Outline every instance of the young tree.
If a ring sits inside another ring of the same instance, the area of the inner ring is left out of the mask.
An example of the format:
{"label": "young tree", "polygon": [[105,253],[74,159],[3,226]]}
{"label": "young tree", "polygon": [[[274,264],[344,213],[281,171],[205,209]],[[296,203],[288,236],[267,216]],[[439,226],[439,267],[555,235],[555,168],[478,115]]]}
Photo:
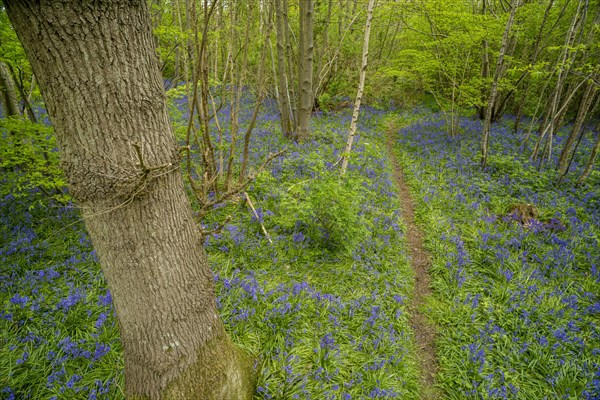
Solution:
{"label": "young tree", "polygon": [[498,86],[504,66],[504,58],[508,43],[509,35],[520,0],[513,0],[511,6],[510,12],[502,39],[500,50],[489,96],[487,108],[486,108],[481,147],[481,163],[482,167],[485,167],[487,163],[489,135],[491,127],[492,114],[498,90]]}
{"label": "young tree", "polygon": [[37,78],[57,134],[64,169],[72,195],[80,206],[86,226],[98,255],[115,303],[125,358],[126,395],[136,399],[251,399],[253,392],[253,362],[232,344],[225,331],[216,307],[213,280],[202,245],[202,238],[194,221],[179,169],[179,152],[169,123],[162,81],[158,67],[146,0],[100,0],[92,2],[64,1],[11,0],[4,3],[12,23],[25,49]]}
{"label": "young tree", "polygon": [[20,115],[14,83],[8,67],[4,62],[0,61],[0,103],[3,108],[5,116],[16,116]]}
{"label": "young tree", "polygon": [[314,99],[312,87],[313,63],[313,23],[314,5],[313,0],[300,0],[300,6],[299,10],[300,18],[299,51],[299,66],[298,79],[299,89],[296,140],[303,141],[308,139],[310,135],[310,116],[312,112]]}
{"label": "young tree", "polygon": [[277,60],[277,75],[279,107],[281,115],[281,123],[284,136],[290,138],[293,136],[293,115],[290,96],[290,92],[288,86],[290,80],[287,73],[286,62],[286,41],[283,2],[279,0],[275,0],[276,26]]}
{"label": "young tree", "polygon": [[352,117],[349,133],[343,155],[343,158],[341,168],[341,174],[344,175],[347,169],[349,155],[351,151],[356,131],[358,118],[362,99],[366,74],[368,60],[369,42],[373,9],[375,4],[375,0],[369,0],[365,28],[362,56],[362,63],[360,72],[359,81]]}

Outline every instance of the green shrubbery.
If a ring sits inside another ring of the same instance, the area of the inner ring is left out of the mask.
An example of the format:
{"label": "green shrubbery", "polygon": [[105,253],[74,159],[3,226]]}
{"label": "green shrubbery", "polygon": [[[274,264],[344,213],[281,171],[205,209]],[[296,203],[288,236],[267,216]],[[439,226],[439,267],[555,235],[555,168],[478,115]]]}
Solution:
{"label": "green shrubbery", "polygon": [[16,197],[22,196],[32,190],[39,190],[59,201],[66,202],[68,197],[64,190],[66,183],[64,176],[59,166],[59,159],[56,141],[52,128],[45,125],[32,123],[27,120],[16,118],[5,118],[0,120],[0,132],[2,136],[0,143],[0,170],[4,174],[11,174],[12,186],[3,186],[0,190],[0,196],[5,196],[9,193]]}
{"label": "green shrubbery", "polygon": [[341,178],[338,172],[334,171],[319,176],[309,182],[301,183],[282,190],[280,207],[273,222],[292,234],[297,241],[306,240],[310,246],[325,249],[334,253],[340,252],[347,253],[353,249],[357,241],[367,235],[364,222],[360,212],[361,198],[361,189],[358,182],[351,178]]}

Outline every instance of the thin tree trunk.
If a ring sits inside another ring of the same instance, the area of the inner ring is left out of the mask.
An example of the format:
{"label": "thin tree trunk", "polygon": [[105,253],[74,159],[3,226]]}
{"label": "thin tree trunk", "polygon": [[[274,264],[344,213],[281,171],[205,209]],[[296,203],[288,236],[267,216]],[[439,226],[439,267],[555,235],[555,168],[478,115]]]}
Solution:
{"label": "thin tree trunk", "polygon": [[10,73],[8,66],[4,62],[0,61],[0,90],[1,102],[4,110],[5,116],[9,117],[12,116],[16,116],[20,115],[18,103],[15,89],[15,85]]}
{"label": "thin tree trunk", "polygon": [[[541,144],[553,140],[553,135],[557,127],[562,111],[557,110],[566,110],[566,106],[573,96],[567,96],[566,102],[563,107],[559,108],[564,88],[567,72],[570,68],[572,63],[567,63],[568,59],[574,60],[577,53],[572,47],[575,43],[576,39],[576,33],[579,27],[582,26],[582,16],[584,4],[588,0],[579,1],[577,9],[574,15],[569,29],[566,34],[563,49],[556,63],[556,68],[558,71],[557,79],[551,99],[546,110],[545,123],[540,126],[540,136],[539,136],[530,159],[535,161],[538,157]],[[552,143],[544,144],[544,149],[551,149]],[[550,139],[545,135],[549,133]]]}
{"label": "thin tree trunk", "polygon": [[585,120],[596,93],[596,83],[590,80],[582,96],[579,106],[576,118],[570,133],[564,145],[559,158],[557,166],[559,178],[566,174],[569,161],[574,154],[572,146],[580,135]]}
{"label": "thin tree trunk", "polygon": [[[556,183],[560,183],[566,174],[569,170],[574,159],[584,134],[583,130],[578,137],[573,149],[572,153],[573,153],[568,162],[565,168],[565,173],[559,176]],[[597,96],[593,106],[589,110],[589,114],[593,114],[600,104],[600,96]],[[583,125],[590,121],[588,116],[584,120]],[[596,129],[596,130],[600,127],[600,123]]]}
{"label": "thin tree trunk", "polygon": [[511,6],[509,17],[505,29],[502,40],[496,67],[492,84],[488,103],[485,116],[481,149],[481,163],[482,167],[485,167],[487,163],[489,140],[489,135],[491,127],[492,113],[494,106],[499,82],[503,68],[504,58],[508,43],[508,39],[517,9],[519,6],[520,0],[513,0]]}
{"label": "thin tree trunk", "polygon": [[[486,37],[482,42],[482,60],[481,75],[485,83],[490,75],[489,49],[488,41]],[[486,115],[486,105],[481,105],[478,109],[478,116],[480,120],[484,120]],[[482,5],[482,15],[485,16],[486,14],[486,10],[487,0],[483,0]]]}
{"label": "thin tree trunk", "polygon": [[244,35],[245,39],[242,51],[242,63],[237,69],[236,80],[231,82],[231,83],[235,91],[234,99],[234,104],[232,104],[231,131],[231,141],[229,151],[225,184],[225,190],[228,191],[231,187],[233,174],[234,162],[239,126],[239,115],[241,108],[242,89],[243,89],[245,75],[247,71],[248,52],[250,36],[251,16],[253,1],[248,6],[248,14],[246,22],[245,34]]}
{"label": "thin tree trunk", "polygon": [[299,60],[300,58],[299,66],[298,81],[299,85],[298,110],[296,137],[296,141],[306,141],[310,136],[310,118],[313,106],[312,78],[313,72],[313,21],[314,5],[313,0],[300,0],[300,9]]}
{"label": "thin tree trunk", "polygon": [[358,88],[353,111],[347,142],[342,156],[341,175],[345,174],[347,169],[349,156],[351,151],[356,131],[359,114],[363,93],[368,61],[369,43],[372,17],[375,0],[369,0],[366,20],[362,54],[362,60]]}
{"label": "thin tree trunk", "polygon": [[7,64],[10,74],[16,86],[22,101],[23,105],[23,111],[26,112],[29,119],[32,123],[37,123],[37,119],[34,112],[30,102],[30,96],[26,93],[22,77],[23,74],[21,70],[19,70],[19,77],[13,67],[9,64]]}
{"label": "thin tree trunk", "polygon": [[[290,27],[288,15],[289,9],[288,0],[283,0],[282,15],[283,19],[285,52],[287,60],[287,71],[286,75],[288,79],[287,83],[290,102],[290,115],[293,127],[295,128],[297,124],[298,113],[297,106],[297,100],[295,72],[297,67],[297,63],[294,59],[294,55],[291,38],[292,34]],[[281,0],[274,0],[279,1]]]}
{"label": "thin tree trunk", "polygon": [[[550,0],[545,10],[543,19],[537,34],[535,41],[535,43],[529,63],[533,66],[537,61],[541,48],[541,42],[545,26],[550,12],[554,3],[554,0]],[[521,98],[519,102],[516,114],[515,123],[513,127],[515,132],[518,130],[523,114],[525,104],[531,85],[529,81],[524,90]],[[528,75],[528,70],[524,73]]]}
{"label": "thin tree trunk", "polygon": [[238,184],[243,182],[247,178],[246,173],[248,167],[249,149],[251,134],[255,126],[256,120],[265,95],[265,85],[263,81],[268,49],[269,47],[272,26],[271,15],[271,10],[267,10],[268,16],[264,28],[264,41],[260,56],[257,84],[258,88],[255,103],[255,107],[246,131],[244,138],[244,145],[243,149],[242,162],[238,179]]}
{"label": "thin tree trunk", "polygon": [[[328,0],[326,17],[323,26],[323,34],[320,46],[317,46],[318,53],[317,60],[317,65],[315,70],[317,79],[321,76],[324,68],[324,63],[326,63],[326,58],[329,52],[329,30],[331,19],[332,12],[333,0]],[[315,99],[314,98],[315,105],[318,101],[318,98],[321,94],[319,86],[313,85],[314,86],[313,90]]]}
{"label": "thin tree trunk", "polygon": [[596,140],[586,167],[584,171],[578,180],[578,186],[585,182],[592,170],[598,154],[600,151],[600,124],[595,128],[597,135]]}
{"label": "thin tree trunk", "polygon": [[285,31],[283,13],[283,5],[281,0],[274,0],[276,12],[276,31],[277,53],[278,62],[277,63],[277,78],[279,90],[280,111],[281,117],[282,132],[285,137],[291,138],[293,135],[293,119],[291,113],[291,102],[288,84],[288,80],[285,55],[286,51],[285,42]]}
{"label": "thin tree trunk", "polygon": [[216,306],[213,280],[179,169],[179,152],[169,121],[162,81],[154,48],[147,2],[142,0],[108,0],[92,2],[42,2],[31,0],[5,2],[6,10],[28,56],[37,78],[56,132],[64,168],[71,192],[81,209],[86,226],[98,255],[115,304],[125,359],[125,390],[128,398],[160,400],[165,399],[251,399],[253,392],[252,365],[248,357],[234,347],[226,334]]}
{"label": "thin tree trunk", "polygon": [[[210,135],[209,118],[209,107],[210,83],[208,55],[208,46],[207,39],[209,28],[210,19],[215,9],[216,2],[213,2],[209,7],[208,0],[204,0],[203,12],[204,12],[202,37],[200,42],[198,28],[198,23],[194,24],[195,45],[198,49],[198,62],[197,75],[200,86],[200,100],[197,104],[198,108],[198,123],[201,128],[201,136],[202,146],[200,146],[204,168],[205,181],[203,185],[210,191],[217,192],[216,172],[217,168],[212,140]],[[197,86],[196,81],[193,85]]]}

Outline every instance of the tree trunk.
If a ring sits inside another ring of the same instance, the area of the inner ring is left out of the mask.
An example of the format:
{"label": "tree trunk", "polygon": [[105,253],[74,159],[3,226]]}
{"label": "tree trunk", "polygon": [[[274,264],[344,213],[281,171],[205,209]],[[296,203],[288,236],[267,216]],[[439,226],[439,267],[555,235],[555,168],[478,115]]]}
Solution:
{"label": "tree trunk", "polygon": [[[567,75],[577,55],[577,49],[573,47],[580,38],[577,32],[582,26],[582,15],[584,2],[580,1],[574,15],[569,29],[566,34],[563,48],[556,63],[557,77],[556,84],[549,103],[546,109],[545,123],[540,126],[540,133],[531,156],[531,160],[537,160],[541,146],[544,143],[544,149],[549,149],[548,154],[550,156],[553,139],[553,135],[558,127],[561,118],[562,110],[566,111],[566,107],[575,92],[573,91],[571,95],[567,95],[562,107],[560,107]],[[542,158],[539,165],[541,169],[545,151],[543,151]]]}
{"label": "tree trunk", "polygon": [[257,92],[255,102],[255,106],[249,123],[244,136],[244,142],[241,167],[238,179],[238,184],[241,184],[244,180],[248,178],[247,173],[249,158],[249,148],[251,135],[256,123],[257,118],[265,95],[265,83],[263,82],[267,56],[270,41],[272,25],[271,9],[266,7],[260,11],[267,14],[263,25],[264,33],[264,41],[260,55],[257,80],[256,82],[257,88]]}
{"label": "tree trunk", "polygon": [[15,84],[21,98],[23,105],[22,113],[26,112],[29,119],[31,123],[37,123],[37,119],[34,112],[30,102],[30,96],[26,93],[23,81],[23,73],[19,68],[19,76],[11,65],[7,64],[12,79]]}
{"label": "tree trunk", "polygon": [[279,91],[279,96],[282,131],[284,136],[290,138],[293,136],[293,127],[290,95],[288,85],[288,80],[286,63],[285,32],[283,13],[283,5],[281,0],[275,0],[276,20],[276,31],[277,53],[277,78]]}
{"label": "tree trunk", "polygon": [[300,58],[299,66],[298,81],[299,85],[298,108],[298,117],[296,135],[296,140],[300,141],[304,141],[308,139],[310,135],[310,119],[313,103],[312,86],[313,64],[313,17],[314,7],[313,0],[300,0],[300,9],[299,60]]}
{"label": "tree trunk", "polygon": [[497,93],[498,85],[501,75],[503,69],[504,57],[507,48],[509,35],[520,0],[513,0],[511,6],[509,17],[505,27],[498,58],[490,93],[488,104],[486,110],[483,130],[481,159],[481,163],[482,167],[485,167],[487,163],[488,149],[489,135],[491,127],[492,113],[494,106]]}
{"label": "tree trunk", "polygon": [[[318,53],[317,60],[316,73],[316,77],[315,81],[319,82],[326,65],[328,56],[331,53],[329,49],[329,29],[331,21],[332,10],[333,6],[333,0],[328,0],[327,4],[327,8],[326,15],[322,28],[322,38],[320,43],[317,47]],[[319,89],[318,85],[313,84],[313,91],[315,99],[313,100],[316,105],[318,98],[322,93]]]}
{"label": "tree trunk", "polygon": [[[554,3],[554,0],[550,0],[547,5],[545,9],[544,15],[537,34],[534,45],[533,50],[529,59],[529,63],[533,66],[537,61],[541,48],[541,42],[544,31],[545,26],[550,12]],[[529,91],[531,87],[531,82],[532,81],[528,80],[524,89],[521,97],[517,107],[515,122],[513,128],[516,133],[518,129],[522,118],[525,105]],[[529,71],[523,72],[528,75]]]}
{"label": "tree trunk", "polygon": [[582,184],[588,177],[592,170],[597,157],[597,155],[600,150],[600,123],[596,128],[597,135],[595,143],[589,158],[588,162],[584,171],[578,180],[578,185]]}
{"label": "tree trunk", "polygon": [[[489,49],[488,39],[486,37],[482,42],[482,58],[481,75],[484,82],[486,82],[490,75]],[[486,106],[482,104],[482,105],[478,107],[477,113],[480,120],[484,120],[486,113]],[[483,0],[482,5],[482,15],[486,16],[486,8],[487,0]]]}
{"label": "tree trunk", "polygon": [[[284,36],[285,52],[287,59],[287,63],[288,91],[290,98],[290,109],[292,124],[295,128],[297,124],[297,95],[295,91],[295,72],[297,64],[296,60],[294,59],[293,48],[291,39],[292,35],[288,18],[289,10],[288,0],[283,0],[282,14],[284,27]],[[278,2],[282,0],[274,0]]]}
{"label": "tree trunk", "polygon": [[591,106],[596,93],[596,84],[594,81],[590,80],[583,94],[578,108],[578,112],[574,123],[570,133],[564,145],[559,158],[557,167],[558,171],[559,179],[563,177],[567,172],[568,165],[570,164],[570,160],[574,154],[573,145],[578,137],[580,136],[586,116]]}
{"label": "tree trunk", "polygon": [[153,43],[147,2],[142,0],[108,0],[92,2],[20,0],[5,3],[8,14],[30,60],[56,131],[64,169],[71,193],[78,203],[110,288],[117,313],[124,353],[127,398],[140,399],[251,399],[253,391],[253,373],[250,359],[231,344],[218,315],[212,277],[180,174],[178,149],[169,122],[163,87]]}
{"label": "tree trunk", "polygon": [[0,61],[0,91],[1,103],[3,107],[4,111],[6,117],[12,116],[16,116],[20,115],[14,83],[10,73],[9,69],[5,63]]}
{"label": "tree trunk", "polygon": [[372,17],[375,0],[369,0],[368,6],[367,17],[366,21],[362,54],[362,62],[357,93],[354,106],[349,133],[346,145],[342,156],[343,158],[341,168],[341,175],[344,175],[347,169],[348,161],[356,131],[358,118],[362,99],[366,74],[368,59],[369,44],[371,24]]}
{"label": "tree trunk", "polygon": [[[242,53],[242,61],[241,66],[238,62],[238,67],[234,78],[232,74],[232,80],[230,84],[232,85],[231,121],[230,126],[231,142],[229,146],[229,152],[227,161],[225,187],[225,192],[231,188],[233,174],[235,153],[239,130],[239,116],[241,109],[241,101],[245,75],[247,72],[248,54],[249,42],[250,38],[251,16],[253,2],[247,2],[247,8],[246,25],[244,35],[244,41],[240,50]],[[237,16],[235,17],[237,21],[242,20]]]}

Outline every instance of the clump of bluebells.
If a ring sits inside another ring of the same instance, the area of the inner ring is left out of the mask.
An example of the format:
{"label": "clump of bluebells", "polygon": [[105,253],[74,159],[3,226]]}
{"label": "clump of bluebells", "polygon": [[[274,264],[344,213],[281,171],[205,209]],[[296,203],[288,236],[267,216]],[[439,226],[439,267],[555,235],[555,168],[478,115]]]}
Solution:
{"label": "clump of bluebells", "polygon": [[[497,124],[492,131],[492,145],[489,166],[483,170],[479,166],[478,150],[482,124],[471,119],[460,119],[460,136],[449,138],[444,130],[444,120],[434,114],[399,130],[397,138],[397,150],[419,203],[418,217],[427,234],[427,243],[433,255],[433,273],[435,298],[432,302],[432,317],[440,328],[437,348],[441,366],[439,382],[450,398],[493,399],[600,398],[600,269],[598,261],[600,257],[600,186],[596,174],[587,185],[576,188],[570,177],[560,186],[554,185],[554,171],[543,169],[540,173],[521,146],[522,132],[514,132],[506,127],[510,121]],[[540,212],[526,224],[510,211],[517,204],[533,205]],[[585,137],[580,144],[584,149],[592,145],[590,138]],[[559,135],[556,154],[560,154],[560,145],[563,141]]]}
{"label": "clump of bluebells", "polygon": [[[206,249],[213,268],[221,316],[234,341],[259,357],[262,367],[256,394],[257,399],[346,399],[417,398],[417,373],[408,321],[406,298],[410,290],[410,274],[404,252],[397,202],[377,128],[381,112],[366,108],[361,115],[361,124],[346,178],[338,178],[339,159],[350,120],[350,109],[338,114],[316,115],[313,119],[313,140],[299,145],[282,140],[275,104],[266,100],[250,143],[251,165],[255,168],[268,154],[288,146],[289,152],[269,165],[248,190],[258,215],[251,212],[244,203],[232,202],[218,206],[204,223],[207,228],[216,227],[229,214],[233,218],[220,232],[206,237]],[[112,301],[80,218],[73,206],[50,200],[35,187],[19,191],[18,198],[9,192],[15,177],[4,173],[1,183],[4,196],[0,201],[0,331],[0,399],[123,399],[123,361]],[[187,101],[174,92],[171,113],[177,133],[181,134]],[[225,141],[230,140],[228,106],[219,110]],[[247,95],[243,97],[242,132],[251,113],[253,98]],[[273,241],[272,245],[262,231],[261,222]]]}
{"label": "clump of bluebells", "polygon": [[[113,382],[120,379],[122,364],[118,331],[115,325],[113,307],[98,266],[94,250],[72,205],[49,201],[33,188],[27,192],[20,190],[18,198],[9,193],[0,200],[0,314],[0,399],[83,399],[124,397],[121,391]],[[5,174],[1,183],[9,186],[11,174]]]}

